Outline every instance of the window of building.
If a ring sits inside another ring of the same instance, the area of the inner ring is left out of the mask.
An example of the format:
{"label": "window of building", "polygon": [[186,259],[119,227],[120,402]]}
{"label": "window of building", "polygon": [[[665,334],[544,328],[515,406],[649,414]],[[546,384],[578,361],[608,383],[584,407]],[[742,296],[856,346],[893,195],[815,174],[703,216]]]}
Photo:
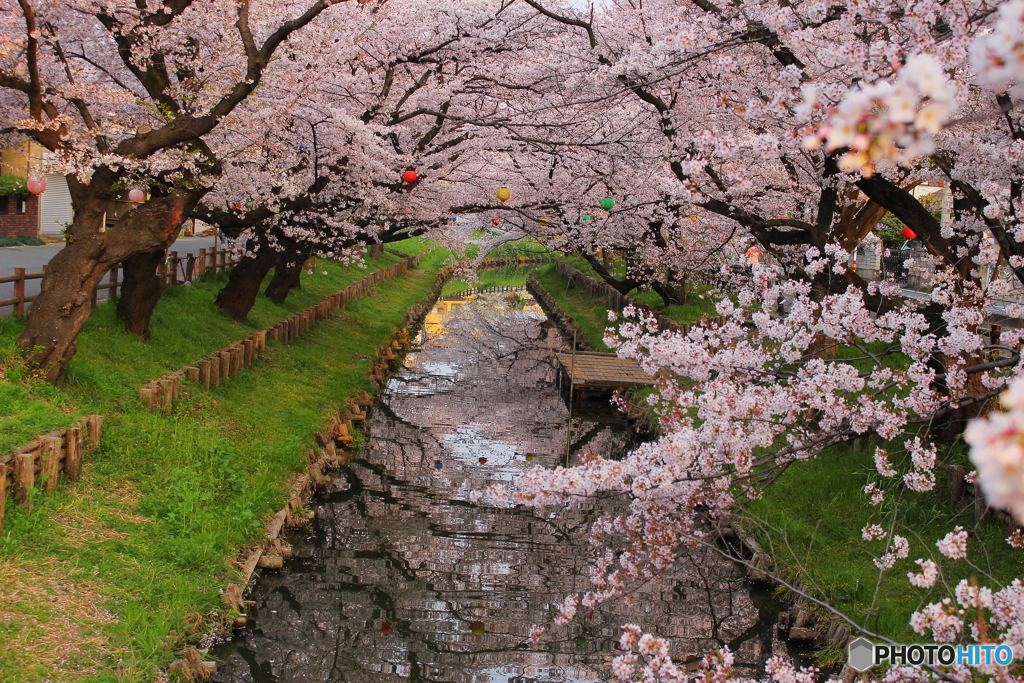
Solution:
{"label": "window of building", "polygon": [[19,196],[15,200],[16,210],[16,214],[21,215],[26,213],[27,209],[27,198]]}
{"label": "window of building", "polygon": [[4,196],[0,198],[0,215],[7,214],[8,210],[9,198],[10,197]]}

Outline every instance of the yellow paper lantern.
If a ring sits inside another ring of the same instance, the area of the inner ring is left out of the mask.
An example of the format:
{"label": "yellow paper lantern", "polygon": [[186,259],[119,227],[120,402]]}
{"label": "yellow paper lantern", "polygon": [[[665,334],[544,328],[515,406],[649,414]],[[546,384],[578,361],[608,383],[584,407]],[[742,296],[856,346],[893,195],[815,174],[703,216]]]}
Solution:
{"label": "yellow paper lantern", "polygon": [[497,190],[496,195],[500,201],[505,202],[509,200],[511,196],[511,193],[509,189],[505,187],[502,187]]}

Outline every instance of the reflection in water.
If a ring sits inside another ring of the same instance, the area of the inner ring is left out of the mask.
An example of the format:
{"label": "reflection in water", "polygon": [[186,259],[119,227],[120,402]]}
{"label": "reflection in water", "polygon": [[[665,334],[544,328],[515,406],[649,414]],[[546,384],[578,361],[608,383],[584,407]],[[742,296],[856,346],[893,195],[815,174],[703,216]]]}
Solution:
{"label": "reflection in water", "polygon": [[[549,625],[566,594],[589,589],[586,529],[594,517],[621,509],[625,502],[607,498],[548,511],[477,506],[470,493],[496,483],[514,484],[517,475],[536,465],[555,467],[565,455],[568,413],[555,384],[553,353],[562,343],[531,298],[483,295],[465,306],[441,301],[420,339],[421,345],[392,380],[369,422],[365,452],[336,482],[336,490],[321,501],[310,538],[296,542],[296,557],[281,573],[264,576],[257,587],[248,627],[217,653],[223,660],[217,681],[442,681],[479,683],[606,680],[622,624],[631,622],[671,639],[677,660],[726,644],[738,651],[737,661],[752,667],[767,655],[747,585],[735,568],[711,553],[699,552],[683,560],[676,573],[644,588],[631,603],[619,602],[581,611],[573,625],[548,630],[551,637],[535,647],[527,641],[531,624]],[[618,413],[608,407],[572,415],[572,460],[586,450],[610,457],[620,457],[631,445],[631,435]]]}

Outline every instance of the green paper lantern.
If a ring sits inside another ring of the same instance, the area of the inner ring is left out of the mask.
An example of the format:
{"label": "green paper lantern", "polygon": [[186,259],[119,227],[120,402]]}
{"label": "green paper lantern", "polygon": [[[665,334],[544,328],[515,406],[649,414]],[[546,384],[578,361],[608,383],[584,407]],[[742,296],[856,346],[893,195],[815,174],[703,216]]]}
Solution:
{"label": "green paper lantern", "polygon": [[587,221],[591,220],[591,216],[589,215],[583,215],[581,218],[582,221]]}
{"label": "green paper lantern", "polygon": [[485,626],[483,622],[476,621],[471,623],[471,629],[472,635],[477,636],[482,636],[486,633]]}
{"label": "green paper lantern", "polygon": [[614,207],[615,203],[613,199],[609,197],[601,199],[601,208],[605,210],[610,210]]}

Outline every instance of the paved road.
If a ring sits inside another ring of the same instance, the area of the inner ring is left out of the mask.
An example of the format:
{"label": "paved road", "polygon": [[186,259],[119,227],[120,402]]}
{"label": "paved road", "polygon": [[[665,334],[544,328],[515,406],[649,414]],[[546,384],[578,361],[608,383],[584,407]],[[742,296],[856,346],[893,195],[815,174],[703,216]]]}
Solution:
{"label": "paved road", "polygon": [[[29,247],[0,247],[0,276],[13,275],[15,267],[24,267],[28,273],[40,272],[44,264],[47,264],[62,247],[58,245]],[[171,248],[183,256],[189,253],[197,254],[200,248],[213,248],[215,237],[190,237],[177,240]],[[41,279],[26,281],[26,295],[30,296],[39,293]],[[0,284],[0,300],[13,297],[13,283]],[[13,309],[8,306],[0,308],[0,315],[9,315]],[[101,291],[99,298],[104,299],[107,292]]]}

